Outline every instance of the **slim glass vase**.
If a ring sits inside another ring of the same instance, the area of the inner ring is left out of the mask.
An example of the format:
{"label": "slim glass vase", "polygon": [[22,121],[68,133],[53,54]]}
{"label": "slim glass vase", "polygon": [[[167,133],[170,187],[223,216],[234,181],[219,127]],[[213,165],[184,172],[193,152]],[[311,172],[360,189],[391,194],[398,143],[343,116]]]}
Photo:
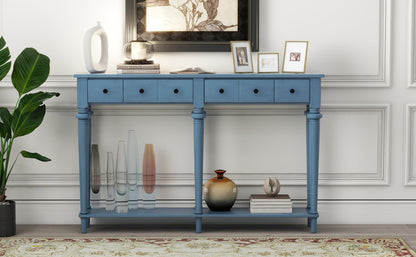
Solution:
{"label": "slim glass vase", "polygon": [[143,208],[147,209],[151,209],[156,207],[156,171],[155,156],[154,151],[153,144],[146,144],[145,147],[143,157],[143,185]]}
{"label": "slim glass vase", "polygon": [[115,176],[114,169],[113,156],[112,152],[107,152],[107,161],[106,176],[107,180],[106,191],[106,211],[114,211],[115,209]]}
{"label": "slim glass vase", "polygon": [[138,177],[138,145],[137,138],[135,130],[128,130],[127,153],[127,162],[128,184],[128,197],[129,195],[128,202],[128,209],[138,209],[139,203]]}
{"label": "slim glass vase", "polygon": [[101,170],[100,169],[100,162],[98,146],[97,144],[92,144],[91,147],[90,171],[90,189],[91,187],[90,196],[90,204],[92,209],[96,209],[100,207],[100,182],[101,177],[100,174]]}
{"label": "slim glass vase", "polygon": [[116,213],[128,213],[128,194],[127,165],[126,161],[125,142],[123,141],[119,141],[118,145],[116,165]]}

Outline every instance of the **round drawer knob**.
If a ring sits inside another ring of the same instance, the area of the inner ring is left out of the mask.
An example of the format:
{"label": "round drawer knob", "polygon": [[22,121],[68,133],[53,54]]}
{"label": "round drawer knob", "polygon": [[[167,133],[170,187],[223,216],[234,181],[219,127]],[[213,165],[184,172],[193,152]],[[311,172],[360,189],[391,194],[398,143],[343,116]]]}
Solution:
{"label": "round drawer knob", "polygon": [[180,93],[179,92],[179,89],[175,89],[172,91],[176,94]]}
{"label": "round drawer knob", "polygon": [[222,89],[219,89],[219,93],[222,94],[225,92],[224,89],[220,88]]}
{"label": "round drawer knob", "polygon": [[290,93],[293,94],[295,93],[295,89],[291,88],[293,89],[290,89]]}
{"label": "round drawer knob", "polygon": [[146,91],[144,89],[140,89],[139,92],[141,94],[142,94]]}
{"label": "round drawer knob", "polygon": [[103,93],[106,94],[108,93],[108,89],[103,89]]}
{"label": "round drawer knob", "polygon": [[259,90],[257,88],[253,90],[254,95],[255,94],[258,94],[259,92]]}

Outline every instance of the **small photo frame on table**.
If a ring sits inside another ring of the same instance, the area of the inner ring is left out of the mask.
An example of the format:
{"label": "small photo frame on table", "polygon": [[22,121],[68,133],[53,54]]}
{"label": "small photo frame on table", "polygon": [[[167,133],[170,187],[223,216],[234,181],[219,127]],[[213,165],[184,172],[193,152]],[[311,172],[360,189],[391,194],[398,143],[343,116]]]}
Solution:
{"label": "small photo frame on table", "polygon": [[251,48],[250,41],[230,41],[231,45],[232,55],[233,59],[234,71],[236,73],[252,73],[253,71]]}
{"label": "small photo frame on table", "polygon": [[278,73],[279,71],[279,53],[258,53],[258,73]]}
{"label": "small photo frame on table", "polygon": [[308,46],[308,41],[286,41],[285,44],[285,48],[283,66],[283,73],[305,73],[307,56]]}

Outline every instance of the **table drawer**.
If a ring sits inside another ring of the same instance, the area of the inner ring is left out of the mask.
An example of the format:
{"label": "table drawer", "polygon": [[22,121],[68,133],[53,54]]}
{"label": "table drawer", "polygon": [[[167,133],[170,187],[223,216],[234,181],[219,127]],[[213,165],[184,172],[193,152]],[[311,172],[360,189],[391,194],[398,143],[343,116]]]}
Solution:
{"label": "table drawer", "polygon": [[309,103],[309,80],[303,79],[292,80],[290,79],[282,79],[280,80],[275,80],[275,99],[277,103]]}
{"label": "table drawer", "polygon": [[239,80],[239,103],[256,103],[274,102],[274,80]]}
{"label": "table drawer", "polygon": [[170,103],[193,103],[193,80],[187,79],[181,80],[159,80],[159,102]]}
{"label": "table drawer", "polygon": [[239,80],[211,79],[205,81],[205,102],[210,103],[217,103],[224,102],[229,103],[238,102],[238,94]]}
{"label": "table drawer", "polygon": [[96,79],[88,81],[88,101],[92,103],[101,103],[122,102],[123,100],[123,80],[114,80]]}
{"label": "table drawer", "polygon": [[124,80],[124,102],[142,102],[146,103],[153,102],[158,102],[158,80]]}

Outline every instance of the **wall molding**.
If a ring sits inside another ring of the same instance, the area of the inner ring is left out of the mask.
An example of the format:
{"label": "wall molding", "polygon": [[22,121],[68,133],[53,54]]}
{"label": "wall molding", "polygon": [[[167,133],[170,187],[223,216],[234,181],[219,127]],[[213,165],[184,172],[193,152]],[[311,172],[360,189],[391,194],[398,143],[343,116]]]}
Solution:
{"label": "wall molding", "polygon": [[390,87],[391,69],[391,15],[391,0],[379,0],[379,42],[378,57],[379,61],[378,66],[378,74],[374,75],[328,75],[323,78],[323,87],[345,87],[349,88],[352,87],[367,88]]}
{"label": "wall molding", "polygon": [[416,128],[414,127],[416,111],[416,104],[407,104],[405,108],[406,108],[405,113],[405,135],[404,139],[405,141],[403,145],[405,146],[404,153],[404,168],[405,166],[404,175],[404,186],[416,186],[416,172],[414,171],[415,167],[415,163],[412,157],[416,148],[416,147],[412,142],[415,137],[415,132],[414,132]]}
{"label": "wall molding", "polygon": [[[357,173],[349,172],[343,173],[326,171],[321,168],[319,178],[319,184],[324,186],[345,185],[389,185],[389,161],[390,155],[389,151],[390,135],[390,104],[326,104],[321,109],[325,119],[325,113],[366,113],[370,112],[380,116],[380,120],[378,126],[378,131],[373,132],[378,134],[378,149],[376,170],[368,173]],[[190,114],[192,110],[192,106],[184,105],[141,105],[137,106],[125,105],[115,106],[97,106],[97,108],[93,108],[95,118],[102,116],[108,117],[113,116],[135,117],[140,116],[176,116],[187,117],[191,120]],[[216,116],[304,116],[304,108],[293,106],[277,106],[271,105],[259,106],[235,105],[226,105],[222,106],[207,106],[206,110],[208,118]],[[78,170],[71,173],[61,173],[53,174],[49,173],[23,174],[13,174],[11,177],[11,185],[18,186],[57,186],[61,185],[72,186],[78,184]],[[164,186],[186,186],[194,184],[193,171],[191,170],[179,173],[175,173],[168,171],[159,171],[158,176],[159,185]],[[276,171],[271,169],[254,175],[248,172],[233,173],[232,179],[236,181],[239,185],[249,186],[260,185],[264,182],[263,178],[272,175],[276,175]],[[288,173],[278,173],[279,179],[286,185],[306,185],[306,170],[299,170]],[[75,112],[73,105],[63,106],[53,105],[55,106],[48,106],[48,111],[55,112]],[[206,172],[203,178],[208,178],[212,177],[212,173]],[[105,177],[103,173],[101,177]]]}
{"label": "wall molding", "polygon": [[360,113],[367,112],[374,112],[381,116],[379,121],[377,135],[378,133],[377,165],[376,172],[366,173],[340,173],[334,174],[334,172],[325,171],[320,168],[319,181],[319,185],[363,185],[378,186],[389,185],[389,180],[390,168],[389,164],[390,156],[390,149],[389,147],[391,139],[390,126],[391,122],[390,113],[390,104],[338,104],[324,105],[321,111],[325,118],[325,112],[356,112]]}
{"label": "wall molding", "polygon": [[416,31],[415,33],[416,27],[416,5],[415,0],[411,0],[410,2],[409,13],[409,44],[408,42],[409,47],[408,52],[409,50],[409,82],[408,87],[411,88],[415,88],[416,86],[416,53],[415,49],[416,45]]}

